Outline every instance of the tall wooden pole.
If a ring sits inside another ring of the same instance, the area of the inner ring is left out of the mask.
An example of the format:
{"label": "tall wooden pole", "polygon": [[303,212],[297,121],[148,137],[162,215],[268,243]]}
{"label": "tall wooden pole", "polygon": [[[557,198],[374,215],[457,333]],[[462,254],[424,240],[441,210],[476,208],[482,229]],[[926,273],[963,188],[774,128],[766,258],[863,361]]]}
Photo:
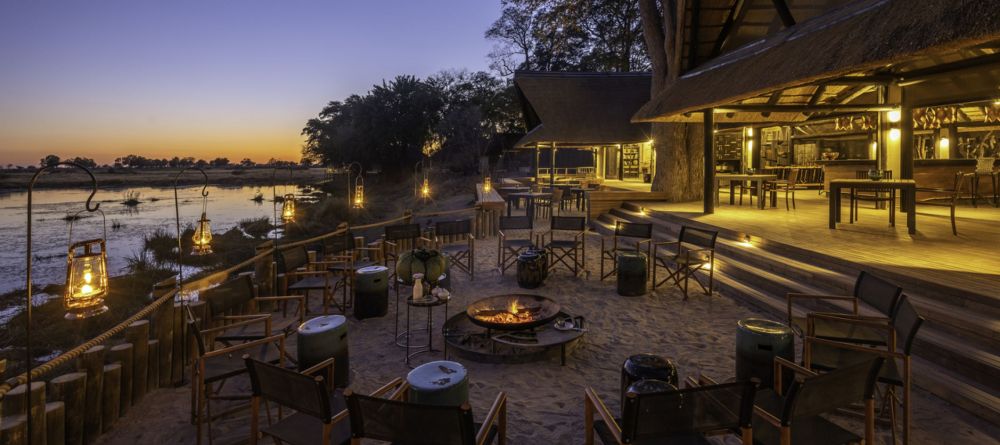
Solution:
{"label": "tall wooden pole", "polygon": [[554,187],[555,183],[556,152],[557,150],[556,143],[553,142],[551,146],[550,155],[550,187]]}
{"label": "tall wooden pole", "polygon": [[708,109],[703,112],[704,118],[704,169],[703,210],[705,214],[713,214],[715,209],[715,198],[714,193],[716,180],[715,175],[714,130],[714,113],[712,109]]}

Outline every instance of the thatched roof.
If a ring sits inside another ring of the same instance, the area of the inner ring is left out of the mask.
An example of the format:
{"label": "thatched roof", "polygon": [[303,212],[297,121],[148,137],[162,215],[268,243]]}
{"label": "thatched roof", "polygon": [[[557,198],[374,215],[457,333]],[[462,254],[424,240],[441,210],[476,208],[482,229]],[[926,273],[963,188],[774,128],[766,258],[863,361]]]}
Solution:
{"label": "thatched roof", "polygon": [[[978,0],[859,0],[717,57],[687,73],[674,84],[641,108],[632,119],[637,122],[701,120],[698,114],[682,115],[709,108],[738,103],[754,103],[801,104],[816,96],[812,103],[847,103],[869,92],[843,86],[818,90],[817,82],[862,74],[888,74],[904,78],[908,71],[947,61],[993,54],[999,51],[993,43],[1000,40],[1000,15],[995,2]],[[775,120],[773,116],[759,120]]]}
{"label": "thatched roof", "polygon": [[513,78],[523,108],[528,134],[516,143],[517,147],[532,147],[539,143],[554,143],[565,146],[579,146],[643,142],[650,139],[650,129],[648,124],[632,124],[631,119],[634,112],[649,99],[652,76],[648,73],[583,73],[561,72],[517,72]]}

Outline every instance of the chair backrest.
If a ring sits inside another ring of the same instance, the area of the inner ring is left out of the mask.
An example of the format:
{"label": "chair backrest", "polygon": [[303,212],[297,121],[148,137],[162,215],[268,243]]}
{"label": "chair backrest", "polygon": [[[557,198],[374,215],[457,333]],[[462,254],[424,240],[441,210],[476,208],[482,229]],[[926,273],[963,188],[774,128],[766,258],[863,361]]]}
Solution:
{"label": "chair backrest", "polygon": [[234,311],[239,311],[256,296],[254,286],[249,274],[244,274],[238,276],[215,287],[201,291],[199,297],[206,302],[212,316],[222,315]]}
{"label": "chair backrest", "polygon": [[499,230],[531,230],[533,227],[533,220],[527,216],[500,216],[499,221]]}
{"label": "chair backrest", "polygon": [[308,251],[303,245],[294,247],[279,249],[276,259],[278,273],[283,273],[292,272],[301,267],[306,266],[309,262]]}
{"label": "chair backrest", "polygon": [[182,316],[188,328],[188,334],[195,338],[195,343],[197,351],[199,357],[203,356],[207,351],[207,347],[200,332],[201,329],[193,312],[189,305],[184,305],[183,308]]}
{"label": "chair backrest", "polygon": [[789,185],[793,186],[797,184],[800,180],[801,169],[797,168],[793,167],[793,168],[789,169],[787,179]]}
{"label": "chair backrest", "polygon": [[703,386],[670,391],[640,394],[628,392],[623,403],[622,438],[624,443],[648,441],[654,442],[674,435],[688,433],[702,433],[714,431],[729,430],[734,431],[750,425],[752,416],[755,387],[750,381]]}
{"label": "chair backrest", "polygon": [[463,219],[465,220],[448,221],[436,222],[434,225],[434,235],[441,236],[467,235],[472,233],[472,219]]}
{"label": "chair backrest", "polygon": [[719,231],[715,231],[686,226],[682,226],[678,239],[681,244],[687,244],[696,246],[700,248],[705,248],[714,249]]}
{"label": "chair backrest", "polygon": [[353,231],[347,230],[344,233],[327,238],[323,242],[324,254],[331,255],[341,254],[342,253],[351,251],[355,248]]}
{"label": "chair backrest", "polygon": [[384,230],[385,239],[389,241],[412,240],[418,239],[421,235],[421,228],[419,223],[411,223],[409,224],[405,224],[386,226]]}
{"label": "chair backrest", "polygon": [[354,438],[366,438],[395,443],[404,443],[410,445],[471,445],[475,443],[476,430],[471,411],[468,405],[457,407],[418,404],[356,394],[349,391],[345,393],[351,427],[351,433]]}
{"label": "chair backrest", "polygon": [[830,372],[793,382],[788,390],[781,416],[781,423],[786,426],[792,424],[797,419],[808,418],[842,408],[846,408],[855,403],[873,398],[878,375],[885,358],[879,357],[874,359],[845,366]]}
{"label": "chair backrest", "polygon": [[648,223],[634,223],[621,221],[616,221],[614,237],[623,237],[647,239],[652,238],[652,224]]}
{"label": "chair backrest", "polygon": [[246,357],[245,361],[250,376],[253,395],[316,418],[325,423],[330,422],[333,416],[328,391],[321,377],[313,377],[294,371]]}
{"label": "chair backrest", "polygon": [[896,333],[897,351],[901,352],[906,355],[909,355],[916,335],[925,319],[918,314],[915,307],[911,304],[906,295],[902,295],[899,300],[893,319],[893,327]]}
{"label": "chair backrest", "polygon": [[[856,170],[856,175],[855,179],[869,179],[868,170]],[[892,170],[883,170],[882,173],[882,179],[893,179],[893,174]]]}
{"label": "chair backrest", "polygon": [[586,217],[568,216],[551,216],[550,226],[551,230],[558,230],[582,232],[586,229]]}
{"label": "chair backrest", "polygon": [[552,190],[552,201],[553,203],[557,203],[563,200],[564,194],[565,193],[563,188],[561,187],[553,187]]}
{"label": "chair backrest", "polygon": [[854,296],[864,302],[873,307],[887,317],[892,317],[897,304],[902,293],[902,288],[867,272],[863,271],[859,275],[855,287]]}

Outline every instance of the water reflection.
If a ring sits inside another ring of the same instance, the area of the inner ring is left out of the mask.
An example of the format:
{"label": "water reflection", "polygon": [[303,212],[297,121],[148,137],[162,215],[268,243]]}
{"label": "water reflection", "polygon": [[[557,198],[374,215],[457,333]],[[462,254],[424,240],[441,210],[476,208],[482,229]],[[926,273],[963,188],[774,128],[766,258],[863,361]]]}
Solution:
{"label": "water reflection", "polygon": [[[144,235],[163,229],[174,234],[174,204],[172,188],[140,187],[129,189],[140,194],[140,203],[135,206],[122,205],[122,190],[100,190],[96,197],[108,218],[108,266],[112,275],[121,274],[127,265],[126,259],[142,251]],[[34,210],[34,259],[33,280],[39,285],[63,282],[65,273],[65,257],[68,244],[68,222],[66,217],[79,211],[90,192],[83,189],[41,189],[33,192]],[[24,262],[26,229],[25,225],[27,192],[0,193],[0,245],[5,246],[0,253],[0,293],[4,293],[24,286]],[[213,233],[225,232],[236,225],[242,219],[272,217],[272,206],[270,200],[256,202],[252,200],[258,192],[269,195],[269,186],[262,192],[261,187],[251,186],[222,187],[209,185],[208,217],[213,220]],[[178,189],[182,227],[195,224],[201,213],[200,184]],[[100,237],[103,233],[101,219],[85,215],[74,223],[74,238],[82,239]],[[294,186],[279,186],[277,192],[297,190]]]}

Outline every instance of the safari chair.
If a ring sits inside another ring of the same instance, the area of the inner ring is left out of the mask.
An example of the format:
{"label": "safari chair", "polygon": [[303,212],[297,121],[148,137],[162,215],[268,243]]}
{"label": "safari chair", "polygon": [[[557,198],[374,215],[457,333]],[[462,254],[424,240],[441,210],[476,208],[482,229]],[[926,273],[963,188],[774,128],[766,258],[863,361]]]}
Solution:
{"label": "safari chair", "polygon": [[[954,184],[952,189],[919,187],[915,191],[935,195],[924,199],[917,200],[917,204],[950,207],[950,219],[954,237],[958,235],[956,221],[956,207],[961,195],[964,178],[968,177],[972,180],[976,180],[975,173],[964,174],[961,172],[956,172],[954,180]],[[975,195],[972,199],[975,200]]]}
{"label": "safari chair", "polygon": [[[316,263],[315,253],[307,251],[302,245],[279,250],[277,265],[277,275],[280,289],[284,296],[293,293],[306,295],[306,313],[309,311],[308,297],[312,291],[320,291],[322,295],[322,304],[324,316],[328,313],[329,306],[336,303],[334,296],[338,289],[346,289],[346,284],[345,280],[326,269],[324,263]],[[344,295],[345,305],[347,299],[345,290]]]}
{"label": "safari chair", "polygon": [[370,439],[392,443],[419,445],[465,445],[506,444],[507,399],[504,391],[498,394],[484,420],[481,424],[475,423],[470,406],[466,403],[460,406],[445,406],[429,405],[406,402],[409,385],[403,381],[389,397],[378,395],[367,396],[355,394],[349,389],[345,393],[352,434],[351,445],[360,445],[363,439]]}
{"label": "safari chair", "polygon": [[[821,295],[788,293],[786,297],[788,324],[799,334],[810,332],[813,337],[871,346],[886,346],[888,340],[884,334],[884,330],[870,325],[848,322],[846,318],[877,320],[890,320],[894,314],[902,292],[900,287],[862,270],[856,281],[853,296]],[[812,313],[811,320],[806,317],[798,317],[793,314],[793,303],[800,300],[811,300],[815,302],[840,302],[850,304],[852,312],[840,313],[825,311]],[[862,316],[859,311],[861,301],[878,311],[878,316]]]}
{"label": "safari chair", "polygon": [[[682,226],[677,241],[659,242],[653,244],[653,283],[655,288],[667,282],[671,281],[684,292],[684,299],[688,300],[688,282],[692,277],[708,296],[712,294],[714,283],[714,258],[715,248],[718,232],[686,226]],[[707,287],[700,281],[696,273],[703,269],[707,269],[708,279]],[[659,267],[665,269],[669,275],[661,281],[657,281],[657,271]]]}
{"label": "safari chair", "polygon": [[[377,264],[376,258],[381,252],[381,248],[369,247],[363,247],[363,238],[357,239],[345,224],[340,227],[345,230],[340,234],[322,240],[322,260],[312,260],[309,265],[313,271],[329,271],[335,276],[335,287],[339,287],[342,291],[342,300],[338,306],[341,312],[346,314],[348,308],[352,307],[355,296],[355,290],[356,274],[359,269]],[[331,301],[336,304],[335,298]]]}
{"label": "safari chair", "polygon": [[[531,218],[527,216],[505,216],[501,215],[499,218],[498,229],[498,249],[497,266],[501,275],[509,268],[516,264],[518,256],[527,249],[533,246],[534,235],[533,230],[533,222]],[[514,237],[516,233],[520,236],[526,231],[527,237]]]}
{"label": "safari chair", "polygon": [[911,420],[911,353],[915,337],[924,321],[905,295],[901,296],[892,320],[881,320],[850,318],[844,318],[842,322],[883,330],[889,341],[883,348],[867,346],[819,338],[808,333],[804,340],[804,366],[813,371],[830,372],[849,365],[879,357],[885,358],[885,363],[878,375],[878,382],[888,386],[883,401],[883,409],[888,406],[893,442],[896,443],[896,409],[897,401],[895,390],[898,386],[902,393],[901,397],[903,425],[903,443],[908,444]]}
{"label": "safari chair", "polygon": [[[833,445],[857,443],[874,444],[875,404],[874,396],[876,380],[885,359],[880,357],[850,365],[825,374],[818,374],[781,358],[775,358],[775,388],[779,389],[783,386],[781,382],[782,368],[787,368],[798,375],[784,394],[771,389],[758,391],[755,402],[755,414],[753,418],[754,443],[765,445],[790,445],[794,444]],[[820,416],[848,407],[862,401],[865,407],[864,433],[860,435],[845,429]]]}
{"label": "safari chair", "polygon": [[[648,258],[652,261],[652,224],[646,223],[634,223],[617,220],[615,224],[615,229],[609,246],[606,245],[606,237],[601,238],[601,252],[600,271],[602,280],[617,273],[617,262],[616,257],[618,253],[635,251],[642,253],[644,249]],[[611,269],[605,274],[605,262],[611,262]],[[635,240],[634,247],[625,243],[630,243]]]}
{"label": "safari chair", "polygon": [[[256,445],[259,439],[268,437],[289,445],[346,444],[350,438],[350,428],[347,419],[346,404],[342,394],[333,390],[334,359],[330,358],[306,370],[299,372],[259,361],[244,355],[245,365],[249,373],[252,387],[250,430],[250,445]],[[260,410],[263,401],[268,425],[260,427]],[[272,421],[270,402],[278,405],[277,419]],[[283,418],[282,408],[288,408],[296,412]]]}
{"label": "safari chair", "polygon": [[452,265],[468,274],[473,281],[475,277],[475,238],[471,218],[462,220],[438,222],[434,224],[433,237],[433,244],[436,249],[450,258]]}
{"label": "safari chair", "polygon": [[[586,271],[586,232],[587,226],[585,217],[553,216],[550,221],[550,229],[540,234],[538,245],[543,246],[547,250],[549,263],[546,267],[551,271],[560,263],[573,272],[574,275],[579,275],[581,271]],[[570,239],[556,239],[557,233],[565,233],[573,237]]]}
{"label": "safari chair", "polygon": [[389,266],[391,271],[394,273],[396,260],[404,253],[425,245],[429,245],[432,243],[430,239],[424,237],[419,223],[409,223],[407,224],[392,225],[384,227],[384,233],[378,244],[381,250],[381,255],[384,265]]}
{"label": "safari chair", "polygon": [[[295,332],[295,327],[305,321],[306,297],[301,295],[259,297],[258,287],[253,283],[250,273],[244,273],[215,287],[201,291],[199,298],[207,303],[208,315],[202,326],[213,328],[225,328],[226,335],[216,336],[215,340],[221,342],[243,341],[261,338],[273,332],[281,332],[287,336]],[[281,318],[275,318],[272,312],[267,310],[266,306],[276,303],[282,304],[283,312]],[[288,316],[288,303],[297,303],[291,317]],[[236,322],[257,320],[263,319],[262,323],[249,323],[235,326]]]}
{"label": "safari chair", "polygon": [[[633,392],[626,393],[623,403],[623,414],[621,419],[615,418],[592,388],[585,389],[585,445],[593,445],[595,433],[604,445],[641,444],[652,443],[670,445],[688,445],[711,444],[705,436],[723,434],[734,434],[741,437],[743,445],[751,445],[753,437],[751,425],[755,388],[751,382],[739,382],[719,384],[709,383],[692,385],[687,388],[671,391],[638,394]],[[594,421],[595,414],[600,418]]]}
{"label": "safari chair", "polygon": [[[767,181],[764,183],[766,193],[770,193],[772,206],[776,204],[777,197],[777,193],[783,192],[785,201],[786,211],[796,208],[795,195],[795,190],[804,189],[800,184],[801,176],[801,171],[798,167],[789,169],[787,178]],[[791,198],[791,207],[789,207],[789,195]]]}
{"label": "safari chair", "polygon": [[[281,334],[272,334],[265,330],[265,336],[251,339],[240,336],[236,339],[230,338],[224,340],[225,331],[255,323],[264,323],[269,317],[241,321],[225,326],[199,330],[198,321],[188,305],[184,315],[191,336],[195,338],[196,354],[191,366],[191,402],[192,422],[196,425],[197,443],[202,444],[203,428],[207,425],[208,444],[213,444],[212,421],[223,416],[245,409],[247,405],[237,404],[217,413],[212,412],[212,401],[249,401],[252,395],[240,392],[223,394],[222,390],[229,379],[245,374],[247,370],[241,357],[247,355],[261,361],[284,365],[285,351],[284,344],[285,336]],[[240,343],[229,344],[235,340],[244,340]]]}

